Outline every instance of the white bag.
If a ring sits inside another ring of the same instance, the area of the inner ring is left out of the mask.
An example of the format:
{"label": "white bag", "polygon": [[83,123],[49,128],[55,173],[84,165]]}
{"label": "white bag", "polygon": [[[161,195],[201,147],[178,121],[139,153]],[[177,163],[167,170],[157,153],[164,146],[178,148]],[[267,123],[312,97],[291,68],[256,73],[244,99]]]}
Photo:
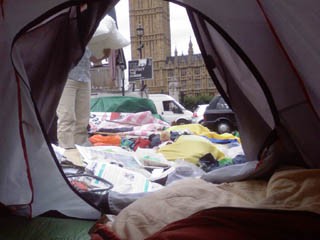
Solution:
{"label": "white bag", "polygon": [[90,49],[96,57],[103,55],[103,49],[119,49],[124,47],[130,44],[130,41],[125,38],[120,32],[117,28],[114,19],[108,15],[105,16],[100,22],[98,27],[92,38],[89,43],[89,47]]}

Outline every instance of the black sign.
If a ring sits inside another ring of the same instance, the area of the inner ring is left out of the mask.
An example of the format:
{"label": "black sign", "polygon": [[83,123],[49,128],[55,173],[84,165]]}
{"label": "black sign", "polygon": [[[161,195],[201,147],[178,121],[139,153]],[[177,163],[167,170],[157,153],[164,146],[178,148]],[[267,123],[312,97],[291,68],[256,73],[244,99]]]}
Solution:
{"label": "black sign", "polygon": [[129,75],[129,82],[131,82],[139,80],[152,80],[153,78],[153,65],[152,60],[151,58],[148,58],[144,59],[132,60],[128,62],[129,68],[128,67]]}

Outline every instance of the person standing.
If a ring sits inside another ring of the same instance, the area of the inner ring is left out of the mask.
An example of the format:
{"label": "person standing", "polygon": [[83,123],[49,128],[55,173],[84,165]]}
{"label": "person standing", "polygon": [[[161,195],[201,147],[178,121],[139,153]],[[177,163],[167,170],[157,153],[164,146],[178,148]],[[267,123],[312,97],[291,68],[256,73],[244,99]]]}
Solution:
{"label": "person standing", "polygon": [[90,113],[91,78],[90,73],[91,62],[96,63],[109,57],[110,49],[104,49],[104,55],[102,58],[98,59],[94,57],[88,47],[86,47],[84,54],[79,62],[69,73],[68,78],[61,97],[57,109],[57,115],[58,119],[57,124],[57,131],[58,145],[63,148],[68,149],[75,148],[75,145],[89,146],[91,145],[88,139],[88,128]]}

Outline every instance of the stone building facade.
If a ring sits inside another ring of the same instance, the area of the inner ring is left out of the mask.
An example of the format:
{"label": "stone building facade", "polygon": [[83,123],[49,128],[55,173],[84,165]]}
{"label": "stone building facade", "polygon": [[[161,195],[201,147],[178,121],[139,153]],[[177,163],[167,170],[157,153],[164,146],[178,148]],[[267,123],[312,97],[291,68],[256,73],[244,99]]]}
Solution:
{"label": "stone building facade", "polygon": [[[193,45],[190,38],[188,51],[188,55],[178,55],[176,49],[174,56],[171,56],[170,18],[169,2],[161,0],[129,0],[130,31],[131,39],[131,49],[132,59],[139,59],[139,53],[138,49],[140,45],[140,40],[144,44],[141,52],[142,58],[152,57],[153,61],[153,65],[154,75],[153,80],[146,80],[149,93],[163,93],[171,95],[178,99],[183,95],[192,95],[205,94],[214,95],[217,91],[207,71],[201,54],[194,54],[193,49]],[[135,30],[140,24],[144,29],[144,34],[140,39]],[[188,39],[185,40],[187,45]]]}

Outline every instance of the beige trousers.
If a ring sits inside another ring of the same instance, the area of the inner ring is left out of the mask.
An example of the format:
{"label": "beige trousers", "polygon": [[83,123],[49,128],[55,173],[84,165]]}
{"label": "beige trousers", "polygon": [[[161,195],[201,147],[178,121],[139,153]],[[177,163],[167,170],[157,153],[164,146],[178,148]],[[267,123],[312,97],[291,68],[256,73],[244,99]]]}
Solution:
{"label": "beige trousers", "polygon": [[74,80],[68,79],[62,94],[57,110],[58,121],[57,124],[57,131],[58,143],[60,147],[65,148],[74,148],[75,144],[80,145],[89,145],[87,127],[89,123],[90,111],[90,103],[91,85],[89,81],[89,83],[76,81]]}

